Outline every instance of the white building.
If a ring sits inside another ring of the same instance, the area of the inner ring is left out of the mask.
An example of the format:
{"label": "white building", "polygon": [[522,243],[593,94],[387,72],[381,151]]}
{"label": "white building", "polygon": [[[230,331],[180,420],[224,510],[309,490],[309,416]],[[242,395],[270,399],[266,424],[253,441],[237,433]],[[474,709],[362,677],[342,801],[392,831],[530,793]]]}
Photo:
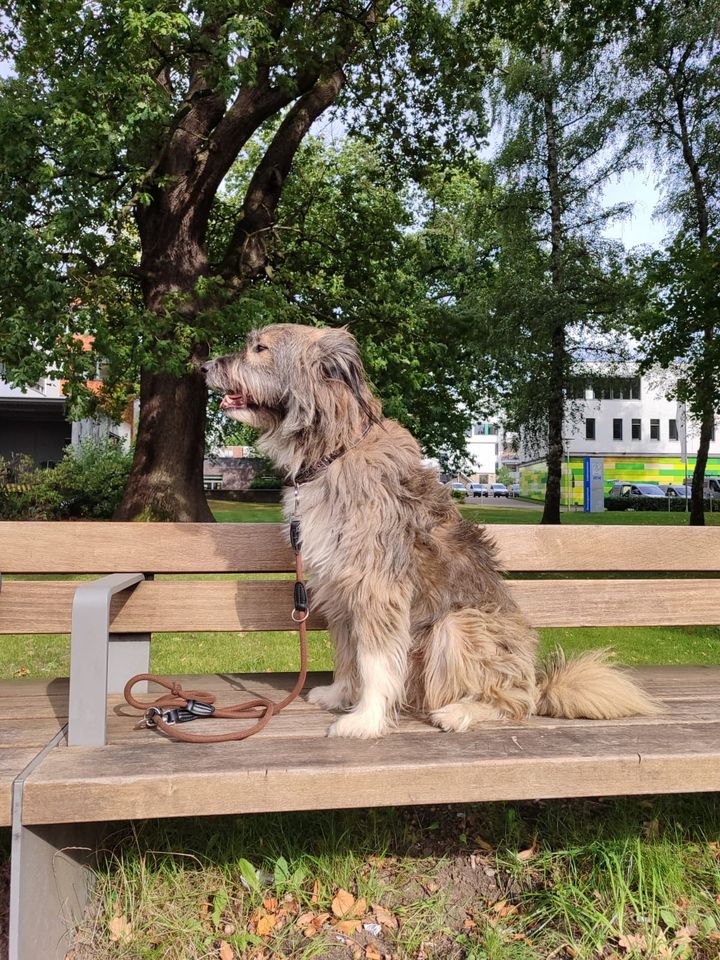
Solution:
{"label": "white building", "polygon": [[[619,375],[607,375],[589,368],[586,376],[578,377],[570,395],[569,412],[563,431],[565,451],[563,497],[575,503],[582,502],[584,457],[589,456],[603,458],[606,488],[615,480],[654,483],[683,483],[686,476],[681,442],[682,424],[678,422],[678,406],[676,401],[666,399],[672,384],[658,372],[641,377],[630,367]],[[545,451],[525,447],[521,450],[520,481],[522,494],[538,498],[543,498],[546,476]],[[688,474],[692,474],[699,441],[699,426],[689,421],[687,425]],[[720,441],[717,428],[713,434],[706,473],[710,475],[720,474]]]}

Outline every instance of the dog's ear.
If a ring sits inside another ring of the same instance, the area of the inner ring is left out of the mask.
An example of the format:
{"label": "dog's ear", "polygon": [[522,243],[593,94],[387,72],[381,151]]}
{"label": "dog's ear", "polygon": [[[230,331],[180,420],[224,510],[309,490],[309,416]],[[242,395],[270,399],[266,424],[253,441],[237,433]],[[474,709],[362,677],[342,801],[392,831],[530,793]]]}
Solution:
{"label": "dog's ear", "polygon": [[344,328],[327,329],[317,340],[318,362],[323,377],[328,381],[340,382],[347,386],[357,401],[366,417],[373,421],[377,420],[377,414],[374,409],[376,403],[367,384],[356,338]]}

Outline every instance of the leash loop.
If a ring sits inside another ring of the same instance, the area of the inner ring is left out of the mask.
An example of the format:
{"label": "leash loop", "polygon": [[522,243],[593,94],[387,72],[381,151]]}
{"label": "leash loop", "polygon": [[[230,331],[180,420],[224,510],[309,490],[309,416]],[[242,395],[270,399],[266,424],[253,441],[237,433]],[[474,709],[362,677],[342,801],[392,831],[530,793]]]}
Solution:
{"label": "leash loop", "polygon": [[[263,697],[224,707],[215,706],[215,695],[206,691],[184,690],[180,682],[151,674],[139,674],[129,679],[124,688],[125,701],[131,706],[143,712],[144,716],[137,726],[158,729],[169,738],[177,741],[197,743],[212,743],[243,740],[259,732],[279,713],[299,696],[306,682],[308,653],[306,621],[309,615],[309,605],[303,575],[299,519],[291,522],[291,541],[295,554],[296,578],[294,590],[294,606],[290,617],[298,626],[300,654],[300,669],[292,690],[283,700],[277,703]],[[177,726],[196,720],[211,717],[246,721],[256,720],[253,726],[231,733],[202,735],[188,733]],[[134,686],[143,681],[148,681],[164,687],[169,693],[149,702],[138,700],[132,693]]]}

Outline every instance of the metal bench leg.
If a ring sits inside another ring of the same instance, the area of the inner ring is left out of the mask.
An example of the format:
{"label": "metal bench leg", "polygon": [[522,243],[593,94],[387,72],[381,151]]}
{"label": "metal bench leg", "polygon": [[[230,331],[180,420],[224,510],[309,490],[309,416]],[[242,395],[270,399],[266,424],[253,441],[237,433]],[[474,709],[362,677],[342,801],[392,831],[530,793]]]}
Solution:
{"label": "metal bench leg", "polygon": [[87,865],[94,861],[103,824],[58,824],[26,827],[22,821],[24,783],[51,750],[61,742],[67,732],[64,726],[38,755],[30,762],[13,783],[12,806],[12,836],[8,960],[29,960],[42,957],[48,960],[65,960],[73,929],[79,923],[92,889],[93,875]]}
{"label": "metal bench leg", "polygon": [[144,579],[142,573],[130,574],[114,574],[79,586],[75,592],[72,611],[68,746],[100,746],[106,743],[106,721],[108,680],[110,603],[114,594],[131,587]]}
{"label": "metal bench leg", "polygon": [[[137,634],[114,634],[110,635],[108,663],[108,693],[122,693],[126,682],[131,677],[137,674],[149,672],[150,662],[150,646],[151,636],[148,632]],[[140,683],[134,688],[137,693],[146,693],[148,685]]]}
{"label": "metal bench leg", "polygon": [[99,836],[99,824],[60,824],[45,826],[19,826],[13,833],[12,844],[9,960],[31,960],[36,957],[51,960],[65,960],[74,928],[80,923],[93,888],[93,874],[89,866],[94,862]]}

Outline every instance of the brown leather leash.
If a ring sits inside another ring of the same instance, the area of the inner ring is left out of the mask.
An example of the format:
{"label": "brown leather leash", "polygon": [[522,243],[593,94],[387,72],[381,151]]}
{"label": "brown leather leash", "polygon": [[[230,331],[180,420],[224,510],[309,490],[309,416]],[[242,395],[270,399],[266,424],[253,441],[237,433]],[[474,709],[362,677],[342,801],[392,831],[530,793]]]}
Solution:
{"label": "brown leather leash", "polygon": [[[278,704],[263,697],[224,707],[215,707],[215,695],[204,691],[184,690],[180,683],[150,674],[136,674],[125,684],[124,697],[129,705],[144,712],[142,726],[156,728],[170,738],[181,742],[210,743],[243,740],[259,732],[279,713],[298,697],[305,684],[307,673],[307,639],[306,622],[310,611],[303,575],[299,520],[291,520],[290,537],[295,554],[295,568],[294,605],[291,616],[298,627],[300,651],[300,670],[292,691]],[[203,735],[186,733],[179,725],[198,719],[210,717],[238,720],[258,720],[252,727],[232,733]],[[150,681],[164,687],[170,692],[148,703],[133,697],[132,688],[141,681]]]}

